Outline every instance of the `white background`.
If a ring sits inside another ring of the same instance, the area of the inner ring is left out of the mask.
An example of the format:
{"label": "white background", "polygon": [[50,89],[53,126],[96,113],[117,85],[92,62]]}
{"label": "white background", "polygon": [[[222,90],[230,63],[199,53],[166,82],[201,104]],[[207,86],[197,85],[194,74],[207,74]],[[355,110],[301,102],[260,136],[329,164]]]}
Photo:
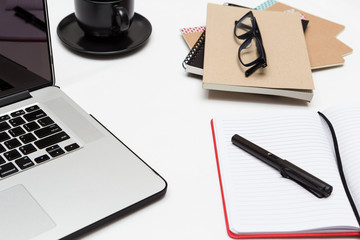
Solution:
{"label": "white background", "polygon": [[[74,0],[48,0],[52,41],[57,85],[87,111],[99,120],[161,175],[168,181],[168,190],[165,197],[151,205],[87,235],[84,239],[219,239],[229,239],[226,230],[210,124],[211,117],[223,113],[247,113],[293,109],[306,109],[317,111],[339,103],[359,101],[360,80],[359,76],[360,60],[360,32],[358,15],[360,8],[360,1],[354,0],[332,1],[320,0],[315,1],[307,0],[297,1],[283,0],[282,2],[315,15],[328,19],[346,26],[345,30],[339,35],[339,39],[354,49],[353,53],[345,58],[345,66],[313,72],[315,86],[314,97],[311,103],[276,97],[224,92],[209,91],[202,89],[201,78],[186,74],[181,64],[189,50],[180,33],[182,27],[204,26],[206,22],[206,7],[208,2],[204,0],[185,0],[177,1],[155,0],[135,0],[135,11],[146,17],[152,24],[152,35],[145,46],[130,54],[103,58],[76,54],[68,50],[60,41],[56,32],[57,25],[64,17],[74,12]],[[237,0],[233,3],[251,7],[255,7],[264,1]],[[222,4],[223,1],[215,0],[211,2]]]}

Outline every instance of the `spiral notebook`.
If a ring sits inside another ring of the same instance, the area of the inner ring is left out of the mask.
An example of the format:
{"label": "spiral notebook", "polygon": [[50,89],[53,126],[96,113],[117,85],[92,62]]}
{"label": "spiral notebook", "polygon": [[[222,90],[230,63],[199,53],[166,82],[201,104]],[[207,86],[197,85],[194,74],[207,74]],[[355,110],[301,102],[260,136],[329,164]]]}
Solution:
{"label": "spiral notebook", "polygon": [[187,72],[199,75],[203,75],[204,54],[205,42],[205,37],[206,31],[203,31],[199,38],[191,49],[190,51],[183,62],[183,66],[186,71]]}
{"label": "spiral notebook", "polygon": [[[345,106],[338,106],[325,109],[320,115],[315,112],[298,110],[249,114],[223,115],[217,116],[212,119],[212,129],[226,224],[229,235],[234,238],[279,238],[302,237],[360,236],[359,218],[360,200],[359,178],[360,166],[358,159],[360,152],[360,104],[352,104]],[[231,138],[234,134],[238,134],[269,151],[287,160],[327,182],[334,187],[332,194],[327,198],[317,198],[295,182],[282,177],[279,172],[231,143]]]}

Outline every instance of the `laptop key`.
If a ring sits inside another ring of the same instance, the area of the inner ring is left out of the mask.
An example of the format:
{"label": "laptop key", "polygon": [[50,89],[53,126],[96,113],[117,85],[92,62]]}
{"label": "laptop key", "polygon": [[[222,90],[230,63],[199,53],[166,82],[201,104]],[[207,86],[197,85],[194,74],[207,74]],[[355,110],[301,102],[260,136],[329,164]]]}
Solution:
{"label": "laptop key", "polygon": [[0,132],[10,129],[12,127],[6,122],[1,122],[0,125]]}
{"label": "laptop key", "polygon": [[21,155],[16,149],[12,149],[14,150],[9,151],[5,153],[4,152],[4,157],[9,161],[15,160],[16,159],[22,156]]}
{"label": "laptop key", "polygon": [[49,156],[45,154],[45,155],[40,156],[34,159],[35,162],[39,164],[46,161],[50,159],[50,157]]}
{"label": "laptop key", "polygon": [[17,117],[17,118],[10,119],[9,122],[13,127],[16,127],[25,123],[25,122],[21,117]]}
{"label": "laptop key", "polygon": [[23,127],[29,132],[39,129],[41,127],[35,122],[31,122],[27,124],[24,124]]}
{"label": "laptop key", "polygon": [[38,138],[42,138],[47,136],[58,132],[62,130],[57,124],[52,124],[54,125],[51,125],[41,129],[35,131],[34,133]]}
{"label": "laptop key", "polygon": [[4,158],[0,156],[0,165],[5,163],[7,162],[3,159]]}
{"label": "laptop key", "polygon": [[10,119],[10,116],[8,115],[2,115],[4,116],[0,116],[0,122]]}
{"label": "laptop key", "polygon": [[5,142],[4,143],[5,145],[8,149],[12,149],[18,147],[22,145],[16,138],[9,140]]}
{"label": "laptop key", "polygon": [[0,167],[0,177],[3,178],[10,175],[15,173],[19,171],[13,163],[9,163],[5,164],[1,166]]}
{"label": "laptop key", "polygon": [[27,144],[27,145],[20,147],[19,150],[24,154],[22,155],[27,155],[36,151],[38,150],[31,144]]}
{"label": "laptop key", "polygon": [[60,142],[66,140],[70,138],[65,132],[60,132],[42,139],[34,142],[35,145],[40,149],[42,149],[51,146]]}
{"label": "laptop key", "polygon": [[6,132],[1,132],[0,135],[0,142],[2,142],[11,138],[10,137]]}
{"label": "laptop key", "polygon": [[38,120],[38,122],[41,126],[45,127],[46,126],[54,123],[54,121],[49,117],[45,117],[43,118]]}
{"label": "laptop key", "polygon": [[0,153],[5,152],[6,151],[5,147],[1,144],[0,145]]}
{"label": "laptop key", "polygon": [[36,140],[36,137],[31,133],[27,133],[27,134],[20,136],[19,139],[25,144],[27,144],[28,143]]}
{"label": "laptop key", "polygon": [[54,145],[54,146],[47,148],[46,147],[46,151],[53,157],[56,157],[65,153],[66,152],[62,149],[61,149],[59,145]]}
{"label": "laptop key", "polygon": [[9,130],[9,133],[14,137],[21,136],[19,135],[25,134],[25,132],[20,126]]}
{"label": "laptop key", "polygon": [[10,114],[12,117],[16,117],[24,114],[26,113],[22,110],[17,110],[19,111],[16,111]]}
{"label": "laptop key", "polygon": [[30,159],[30,158],[26,156],[24,157],[23,157],[19,159],[18,158],[15,162],[20,169],[23,170],[30,167],[35,165]]}
{"label": "laptop key", "polygon": [[46,113],[44,111],[40,110],[36,110],[36,111],[28,113],[23,116],[28,122],[41,118],[46,116]]}
{"label": "laptop key", "polygon": [[80,147],[79,146],[77,143],[72,143],[74,144],[71,144],[65,147],[65,150],[68,152],[72,151]]}
{"label": "laptop key", "polygon": [[39,106],[35,105],[32,106],[25,109],[26,112],[32,112],[39,109]]}

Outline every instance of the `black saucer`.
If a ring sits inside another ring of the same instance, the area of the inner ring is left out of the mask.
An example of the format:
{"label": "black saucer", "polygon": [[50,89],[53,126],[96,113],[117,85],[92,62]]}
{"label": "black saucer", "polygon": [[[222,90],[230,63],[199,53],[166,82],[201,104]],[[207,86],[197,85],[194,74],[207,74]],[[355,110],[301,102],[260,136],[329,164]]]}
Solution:
{"label": "black saucer", "polygon": [[75,51],[83,53],[99,55],[108,55],[129,52],[139,47],[146,42],[150,35],[152,30],[152,27],[150,23],[146,18],[139,14],[135,13],[130,27],[127,33],[121,36],[105,38],[93,37],[86,36],[83,30],[79,26],[76,20],[74,12],[63,19],[59,24],[57,28],[57,33],[62,42],[69,48]]}

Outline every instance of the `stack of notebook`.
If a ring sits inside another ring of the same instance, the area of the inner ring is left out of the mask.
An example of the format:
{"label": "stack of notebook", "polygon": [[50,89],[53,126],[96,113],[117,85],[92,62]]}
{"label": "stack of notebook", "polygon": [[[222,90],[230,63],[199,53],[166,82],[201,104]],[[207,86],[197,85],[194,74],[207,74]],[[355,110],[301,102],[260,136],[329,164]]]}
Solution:
{"label": "stack of notebook", "polygon": [[[182,63],[187,72],[203,76],[203,89],[217,90],[264,94],[288,97],[307,101],[311,101],[314,87],[312,77],[312,70],[344,64],[343,56],[352,52],[352,49],[340,41],[336,37],[344,28],[344,26],[315,16],[281,3],[271,0],[254,9],[214,4],[208,4],[206,27],[190,28],[181,29],[184,38],[191,50]],[[234,35],[234,22],[251,10],[257,20],[263,40],[268,66],[257,71],[249,77],[245,77],[244,70],[237,57],[239,44]],[[306,19],[308,27],[304,29],[301,19]]]}

